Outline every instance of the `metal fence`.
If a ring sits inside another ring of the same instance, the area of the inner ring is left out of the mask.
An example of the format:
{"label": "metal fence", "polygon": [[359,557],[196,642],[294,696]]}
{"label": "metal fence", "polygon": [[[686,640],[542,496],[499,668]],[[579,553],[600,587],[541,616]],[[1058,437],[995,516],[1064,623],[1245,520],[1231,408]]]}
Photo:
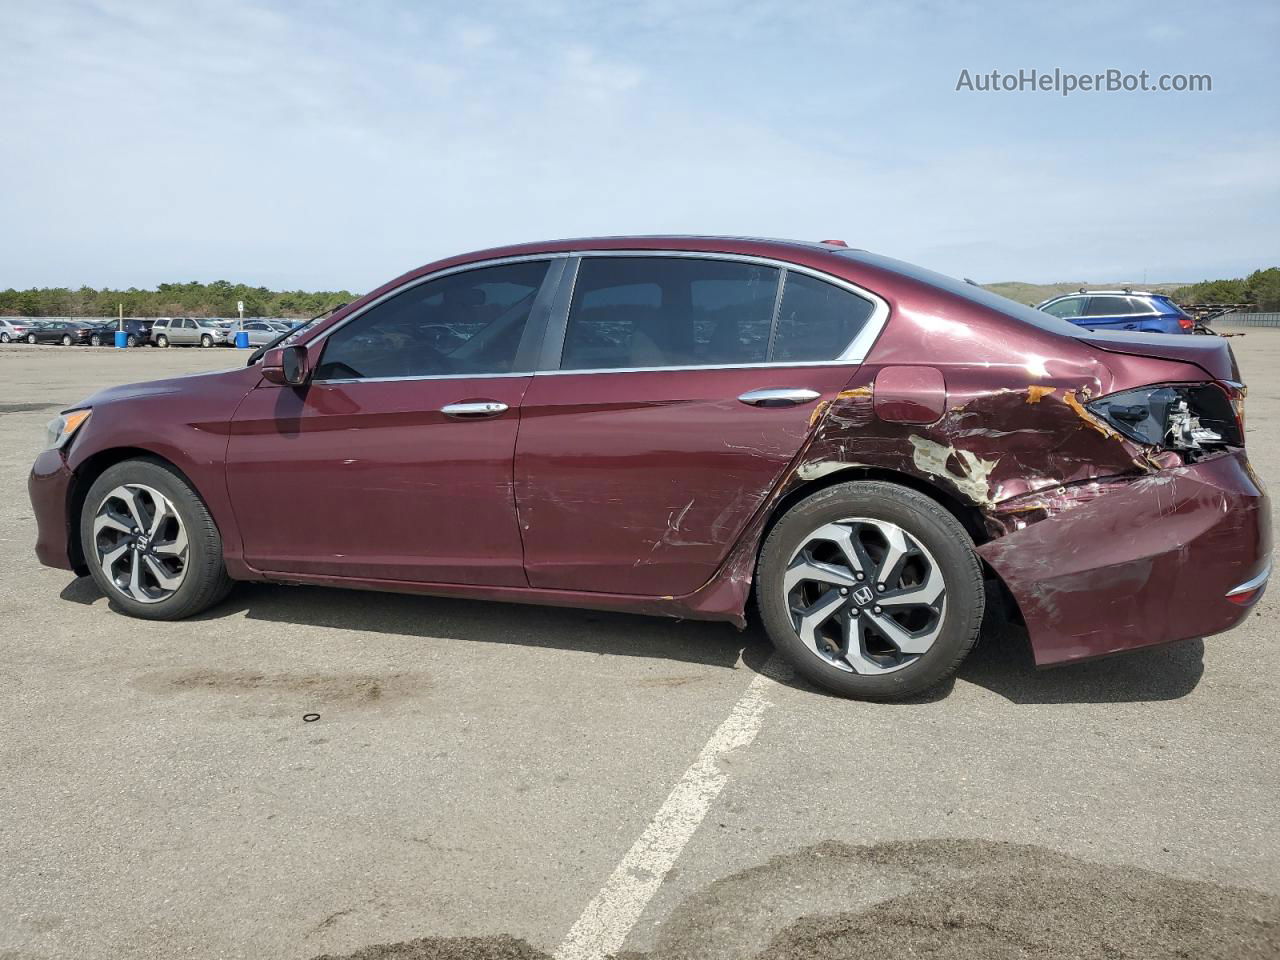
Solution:
{"label": "metal fence", "polygon": [[1211,327],[1224,326],[1270,327],[1280,327],[1280,313],[1255,313],[1233,312],[1207,321]]}

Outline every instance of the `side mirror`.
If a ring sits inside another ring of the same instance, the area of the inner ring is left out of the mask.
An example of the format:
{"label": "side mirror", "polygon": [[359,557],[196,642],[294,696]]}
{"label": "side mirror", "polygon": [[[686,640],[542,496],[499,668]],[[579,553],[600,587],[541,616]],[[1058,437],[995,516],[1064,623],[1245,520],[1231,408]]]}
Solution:
{"label": "side mirror", "polygon": [[305,347],[300,344],[270,349],[263,356],[261,374],[269,382],[284,386],[302,386],[308,381],[312,373],[309,356]]}

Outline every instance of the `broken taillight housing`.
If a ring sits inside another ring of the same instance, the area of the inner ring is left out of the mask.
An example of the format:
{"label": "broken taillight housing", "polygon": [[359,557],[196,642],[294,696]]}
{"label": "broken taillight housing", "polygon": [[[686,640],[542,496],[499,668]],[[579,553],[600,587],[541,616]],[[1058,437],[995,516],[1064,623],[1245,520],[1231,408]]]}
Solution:
{"label": "broken taillight housing", "polygon": [[1181,451],[1200,451],[1243,445],[1243,428],[1232,397],[1226,388],[1216,383],[1193,385],[1158,385],[1129,390],[1107,396],[1087,404],[1088,409],[1105,420],[1126,437],[1143,444]]}

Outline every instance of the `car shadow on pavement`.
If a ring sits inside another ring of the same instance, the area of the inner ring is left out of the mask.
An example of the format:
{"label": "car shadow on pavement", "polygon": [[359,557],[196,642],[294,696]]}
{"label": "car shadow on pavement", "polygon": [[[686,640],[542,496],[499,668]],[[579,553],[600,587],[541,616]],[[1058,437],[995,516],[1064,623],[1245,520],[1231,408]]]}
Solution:
{"label": "car shadow on pavement", "polygon": [[[801,677],[770,664],[772,648],[759,625],[752,622],[744,633],[724,624],[555,607],[324,588],[241,583],[228,599],[194,620],[218,620],[242,613],[247,619],[421,637],[556,648],[615,656],[643,657],[732,668],[740,662],[797,689],[830,696]],[[1192,693],[1203,674],[1204,640],[1191,640],[1095,661],[1040,670],[1035,667],[1025,632],[1015,625],[987,623],[981,639],[954,677],[921,695],[898,702],[907,705],[939,701],[948,697],[958,682],[985,688],[1017,704],[1117,703],[1174,700]],[[103,598],[92,578],[84,577],[72,581],[61,593],[62,599],[89,605]]]}
{"label": "car shadow on pavement", "polygon": [[[1178,699],[1192,693],[1203,675],[1204,640],[1195,639],[1087,662],[1044,669],[1035,666],[1025,631],[1013,625],[985,628],[979,642],[952,678],[916,696],[892,702],[885,706],[925,704],[947,699],[958,684],[972,684],[989,690],[1016,704],[1050,704],[1152,702]],[[783,684],[820,695],[838,697],[813,685],[798,675],[771,670],[766,666],[771,649],[758,626],[752,624],[746,631],[751,640],[744,649],[744,662],[754,670],[766,672]]]}
{"label": "car shadow on pavement", "polygon": [[[251,621],[264,621],[419,637],[555,648],[614,656],[644,657],[734,669],[753,636],[737,631],[732,625],[568,608],[318,587],[239,583],[226,600],[191,620],[212,621],[242,615]],[[61,593],[62,599],[84,604],[96,603],[104,596],[90,577],[73,580]]]}

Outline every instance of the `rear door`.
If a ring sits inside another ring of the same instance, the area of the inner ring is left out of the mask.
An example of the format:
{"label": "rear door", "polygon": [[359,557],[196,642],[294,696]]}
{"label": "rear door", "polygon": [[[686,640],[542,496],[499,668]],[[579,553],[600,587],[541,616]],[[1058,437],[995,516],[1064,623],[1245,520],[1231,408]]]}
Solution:
{"label": "rear door", "polygon": [[302,389],[261,383],[235,412],[228,452],[228,482],[248,562],[258,570],[373,580],[506,586],[526,585],[513,489],[513,462],[520,405],[542,337],[546,301],[565,262],[560,258],[509,262],[472,267],[413,282],[378,301],[306,346],[317,357],[314,378]]}
{"label": "rear door", "polygon": [[571,263],[572,288],[549,330],[544,365],[553,369],[536,374],[524,398],[516,458],[516,487],[528,580],[533,587],[652,596],[680,596],[696,590],[712,576],[754,512],[799,451],[816,409],[844,386],[888,314],[880,298],[809,272],[751,258],[701,255],[589,254]]}

